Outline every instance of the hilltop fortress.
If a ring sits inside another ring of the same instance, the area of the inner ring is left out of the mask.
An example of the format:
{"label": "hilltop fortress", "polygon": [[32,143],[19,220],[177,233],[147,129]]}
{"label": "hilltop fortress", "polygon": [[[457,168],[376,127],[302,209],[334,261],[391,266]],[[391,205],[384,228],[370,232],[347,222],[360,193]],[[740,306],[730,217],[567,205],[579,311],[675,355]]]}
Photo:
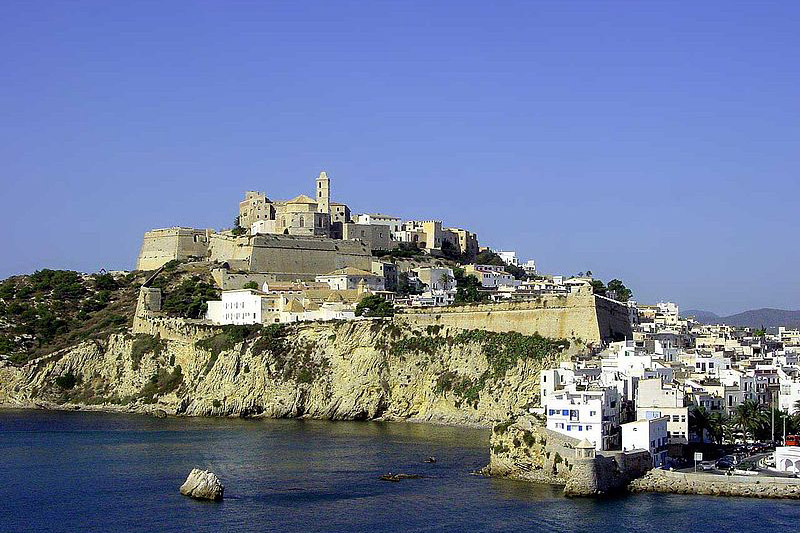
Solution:
{"label": "hilltop fortress", "polygon": [[[594,294],[589,279],[579,278],[565,280],[561,277],[516,279],[499,265],[472,265],[479,252],[477,235],[463,228],[443,228],[440,220],[405,220],[385,214],[352,214],[348,205],[331,201],[331,180],[324,171],[316,178],[314,198],[301,194],[289,200],[271,200],[264,192],[248,191],[238,207],[237,228],[220,231],[183,227],[149,230],[145,235],[137,263],[137,270],[155,270],[174,260],[206,262],[222,293],[222,300],[209,302],[206,320],[214,324],[269,323],[341,319],[354,320],[356,304],[367,295],[376,295],[397,305],[396,322],[410,325],[441,326],[502,332],[538,333],[553,338],[566,338],[592,344],[628,338],[631,331],[627,305]],[[453,269],[435,258],[456,257],[465,267],[460,275],[472,275],[482,295],[470,305],[454,305],[458,288]],[[399,247],[412,254],[414,261],[379,260],[374,252],[388,252]],[[401,277],[406,287],[398,291]]]}
{"label": "hilltop fortress", "polygon": [[305,279],[341,268],[350,267],[370,271],[373,250],[389,251],[405,242],[435,255],[448,245],[463,255],[474,257],[478,251],[478,240],[474,233],[458,228],[443,228],[440,220],[404,221],[397,217],[378,214],[361,214],[354,220],[348,205],[330,201],[330,179],[324,171],[315,180],[315,199],[302,194],[290,200],[271,200],[263,193],[248,190],[239,205],[238,228],[221,232],[187,227],[156,229],[146,232],[136,265],[136,270],[154,270],[173,260],[205,260],[224,264],[234,270],[279,274],[285,278]]}

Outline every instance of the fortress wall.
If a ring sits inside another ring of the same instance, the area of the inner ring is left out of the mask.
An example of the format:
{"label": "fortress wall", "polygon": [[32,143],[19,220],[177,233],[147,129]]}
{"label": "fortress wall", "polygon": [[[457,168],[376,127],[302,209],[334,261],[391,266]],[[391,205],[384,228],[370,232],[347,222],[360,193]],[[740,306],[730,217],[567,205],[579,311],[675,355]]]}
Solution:
{"label": "fortress wall", "polygon": [[211,237],[209,245],[209,256],[212,261],[224,262],[232,260],[249,261],[252,249],[250,242],[251,237],[246,235],[238,236],[216,234]]}
{"label": "fortress wall", "polygon": [[371,271],[372,256],[370,248],[359,242],[328,239],[307,239],[287,236],[257,235],[252,240],[251,270],[255,272],[288,273],[300,275],[310,275],[325,274],[344,267],[351,267]]}
{"label": "fortress wall", "polygon": [[633,335],[630,323],[630,319],[627,306],[616,301],[602,296],[596,296],[596,303],[598,323],[601,338],[606,339],[619,340],[632,339]]}
{"label": "fortress wall", "polygon": [[197,320],[193,320],[159,316],[148,313],[142,313],[135,316],[132,330],[133,334],[143,333],[155,336],[159,336],[163,339],[191,343],[214,335],[220,332],[219,327]]}
{"label": "fortress wall", "polygon": [[136,266],[136,270],[155,270],[172,260],[194,258],[206,258],[208,254],[208,241],[212,230],[177,227],[174,228],[156,229],[145,233]]}
{"label": "fortress wall", "polygon": [[[595,304],[595,298],[592,294],[546,295],[537,300],[525,302],[483,304],[448,307],[433,307],[404,310],[395,316],[397,321],[423,326],[439,324],[466,329],[481,329],[498,332],[514,331],[529,335],[537,332],[543,336],[554,338],[580,338],[586,343],[597,343],[604,339],[598,324],[598,312],[608,313],[609,309],[605,306],[600,310]],[[604,322],[610,321],[603,317]]]}

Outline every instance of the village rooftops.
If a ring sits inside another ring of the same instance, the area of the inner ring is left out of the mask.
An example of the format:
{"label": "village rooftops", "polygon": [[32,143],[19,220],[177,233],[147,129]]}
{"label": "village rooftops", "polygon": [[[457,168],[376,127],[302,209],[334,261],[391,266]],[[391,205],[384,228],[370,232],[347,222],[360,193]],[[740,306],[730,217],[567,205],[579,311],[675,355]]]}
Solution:
{"label": "village rooftops", "polygon": [[377,274],[363,270],[352,267],[343,267],[345,268],[338,269],[327,274],[321,276],[319,277],[334,276],[340,276],[344,275],[351,276],[359,276],[380,277]]}

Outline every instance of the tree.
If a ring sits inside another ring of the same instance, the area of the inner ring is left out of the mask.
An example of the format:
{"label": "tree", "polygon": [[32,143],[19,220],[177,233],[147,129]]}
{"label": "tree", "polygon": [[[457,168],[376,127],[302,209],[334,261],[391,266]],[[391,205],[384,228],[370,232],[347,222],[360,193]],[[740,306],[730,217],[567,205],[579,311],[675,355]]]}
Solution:
{"label": "tree", "polygon": [[447,259],[461,263],[463,263],[465,258],[463,256],[460,250],[448,240],[442,241],[441,249],[442,255]]}
{"label": "tree", "polygon": [[481,302],[487,298],[486,294],[480,292],[481,284],[477,277],[473,275],[465,275],[464,269],[458,268],[454,268],[454,275],[457,285],[457,289],[455,299],[456,304]]}
{"label": "tree", "polygon": [[719,412],[715,412],[710,415],[709,420],[709,426],[708,430],[711,437],[717,445],[722,444],[727,419]]}
{"label": "tree", "polygon": [[762,428],[768,424],[767,414],[763,406],[752,400],[747,400],[736,406],[733,417],[734,424],[743,432],[745,439],[749,436],[755,441],[758,434],[761,432]]}
{"label": "tree", "polygon": [[255,281],[248,281],[248,282],[244,284],[243,288],[246,289],[259,290],[259,286],[257,282]]}
{"label": "tree", "polygon": [[593,279],[591,283],[594,294],[603,296],[606,295],[607,289],[605,285],[602,281],[597,279]]}
{"label": "tree", "polygon": [[705,443],[705,432],[711,430],[712,424],[710,413],[702,406],[694,406],[692,410],[689,413],[689,425],[690,431],[700,436],[701,443]]}
{"label": "tree", "polygon": [[449,275],[449,274],[445,272],[440,276],[439,281],[441,284],[443,289],[446,289],[454,279],[455,278]]}
{"label": "tree", "polygon": [[411,283],[409,275],[407,272],[402,272],[398,275],[397,294],[403,296],[414,295],[419,294],[422,292],[416,284],[417,283]]}
{"label": "tree", "polygon": [[515,265],[507,264],[501,257],[491,250],[484,250],[477,255],[475,259],[475,264],[485,265],[500,266],[504,267],[504,270],[519,280],[527,279],[527,275],[523,268]]}
{"label": "tree", "polygon": [[633,295],[632,291],[626,287],[621,280],[617,279],[612,279],[608,284],[607,289],[608,293],[613,293],[616,300],[623,302],[627,302]]}
{"label": "tree", "polygon": [[247,231],[246,229],[240,226],[240,218],[238,215],[234,220],[234,224],[231,233],[236,236],[242,235],[246,233]]}
{"label": "tree", "polygon": [[363,297],[356,307],[355,312],[356,316],[377,317],[389,317],[394,315],[394,306],[389,302],[377,295],[369,295],[364,297]]}

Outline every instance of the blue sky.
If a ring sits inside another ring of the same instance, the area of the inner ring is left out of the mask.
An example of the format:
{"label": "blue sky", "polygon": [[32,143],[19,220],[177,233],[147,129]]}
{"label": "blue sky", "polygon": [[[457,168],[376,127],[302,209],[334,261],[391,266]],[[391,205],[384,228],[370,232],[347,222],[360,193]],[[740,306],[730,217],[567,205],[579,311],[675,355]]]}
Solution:
{"label": "blue sky", "polygon": [[3,164],[0,198],[0,277],[47,267],[85,270],[132,268],[144,230],[174,225],[221,228],[231,225],[244,189],[262,190],[275,199],[313,192],[313,178],[323,169],[331,175],[334,200],[347,202],[354,211],[384,212],[410,218],[435,218],[476,231],[482,244],[517,250],[523,259],[535,258],[544,272],[572,274],[589,269],[602,279],[623,278],[641,302],[672,299],[685,308],[701,308],[725,314],[756,307],[800,308],[798,228],[800,212],[800,3],[794,2],[207,2],[0,2],[0,69],[0,154]]}

